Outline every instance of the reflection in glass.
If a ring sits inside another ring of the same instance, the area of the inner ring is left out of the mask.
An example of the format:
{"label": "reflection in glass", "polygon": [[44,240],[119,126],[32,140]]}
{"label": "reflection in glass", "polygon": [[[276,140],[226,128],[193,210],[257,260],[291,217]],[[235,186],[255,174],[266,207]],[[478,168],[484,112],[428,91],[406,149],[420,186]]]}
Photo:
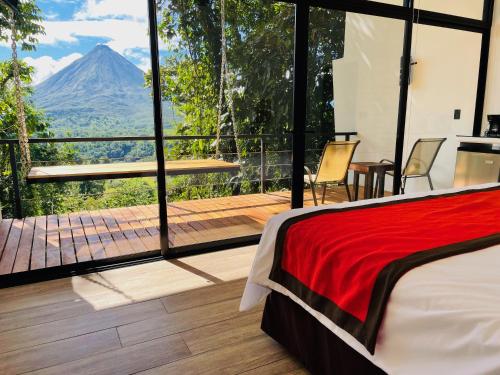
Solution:
{"label": "reflection in glass", "polygon": [[[289,208],[290,195],[291,149],[290,133],[292,113],[294,9],[293,5],[268,1],[253,2],[230,0],[192,3],[184,0],[172,0],[161,4],[159,14],[160,23],[159,36],[162,41],[161,62],[163,99],[171,105],[174,121],[165,131],[171,138],[167,139],[167,164],[169,207],[168,213],[171,246],[176,247],[259,235],[266,220],[276,213]],[[182,174],[172,169],[181,162],[187,164]],[[214,167],[193,170],[195,164]]]}
{"label": "reflection in glass", "polygon": [[[318,160],[327,141],[342,141],[344,136],[335,136],[335,132],[357,132],[360,143],[355,152],[353,162],[378,162],[382,159],[394,159],[399,97],[399,67],[403,41],[404,21],[351,13],[318,9],[311,14],[310,33],[310,41],[314,41],[320,32],[330,35],[331,40],[309,51],[317,60],[322,59],[322,72],[328,72],[328,81],[313,64],[310,69],[307,122],[307,128],[310,132],[307,136],[306,165],[314,171],[317,167]],[[327,189],[327,203],[346,201],[348,197],[343,187],[332,187]],[[325,102],[325,106],[318,105],[318,96],[314,94],[322,87],[329,88],[329,100]],[[305,190],[305,204],[311,204],[311,191]],[[391,190],[392,179],[388,177],[385,181],[385,190]],[[329,117],[324,116],[327,107]],[[349,181],[352,182],[352,173]]]}

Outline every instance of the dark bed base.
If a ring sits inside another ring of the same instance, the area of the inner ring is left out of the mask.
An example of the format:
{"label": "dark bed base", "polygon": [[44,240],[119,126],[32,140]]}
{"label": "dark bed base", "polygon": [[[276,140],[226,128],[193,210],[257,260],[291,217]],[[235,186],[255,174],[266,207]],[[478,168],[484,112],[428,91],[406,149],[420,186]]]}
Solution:
{"label": "dark bed base", "polygon": [[305,367],[314,374],[346,374],[351,375],[364,374],[384,374],[386,373],[350,347],[324,326],[305,310],[288,297],[274,291],[268,296],[265,307],[261,327],[266,333],[280,343],[293,355],[302,362]]}

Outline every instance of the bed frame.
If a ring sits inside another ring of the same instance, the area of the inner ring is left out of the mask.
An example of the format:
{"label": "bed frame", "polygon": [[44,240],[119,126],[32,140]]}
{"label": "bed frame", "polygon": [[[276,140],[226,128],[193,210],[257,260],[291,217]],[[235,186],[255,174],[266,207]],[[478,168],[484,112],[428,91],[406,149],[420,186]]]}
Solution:
{"label": "bed frame", "polygon": [[273,291],[267,298],[261,325],[262,330],[282,345],[304,365],[312,374],[371,375],[385,374],[386,373],[346,344],[305,310],[288,297]]}

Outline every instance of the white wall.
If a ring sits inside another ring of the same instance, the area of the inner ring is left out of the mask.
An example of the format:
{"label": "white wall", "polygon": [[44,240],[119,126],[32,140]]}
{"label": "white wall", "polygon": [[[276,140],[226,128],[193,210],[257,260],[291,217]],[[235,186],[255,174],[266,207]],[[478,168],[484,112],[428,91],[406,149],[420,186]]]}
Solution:
{"label": "white wall", "polygon": [[[457,143],[455,136],[472,133],[480,49],[480,34],[421,25],[415,25],[412,48],[412,57],[417,63],[413,69],[413,78],[409,91],[404,158],[405,162],[415,140],[421,137],[444,137],[448,138],[441,151],[431,174],[436,188],[453,187],[453,182]],[[399,94],[399,64],[402,51],[404,22],[400,21],[348,13],[346,19],[345,53],[344,58],[333,62],[336,131],[354,130],[358,132],[361,143],[355,157],[359,161],[377,161],[383,158],[394,159],[395,141]],[[490,114],[500,104],[497,98],[500,87],[499,57],[495,55],[497,60],[496,74],[490,69],[487,105]],[[478,11],[478,2],[474,0],[444,0],[439,3],[443,10],[456,6],[459,14],[473,17]],[[429,190],[425,178],[408,182],[408,191]],[[497,41],[497,46],[492,48],[492,54],[499,53],[498,1],[496,6],[497,22],[492,42]],[[454,109],[461,109],[461,120],[453,120]],[[391,190],[392,182],[389,178],[386,183],[386,189]],[[421,0],[421,6],[431,3]]]}
{"label": "white wall", "polygon": [[491,36],[487,81],[485,103],[483,125],[483,130],[486,129],[487,121],[486,114],[500,114],[500,0],[495,3],[493,26]]}
{"label": "white wall", "polygon": [[[348,14],[346,18],[345,47],[344,58],[333,61],[333,73],[335,108],[335,121],[336,131],[357,131],[361,142],[354,156],[354,161],[378,161],[383,158],[394,159],[399,93],[399,77],[400,57],[403,44],[404,22],[400,20],[385,19],[378,17],[355,14]],[[388,179],[388,187],[393,181]]]}
{"label": "white wall", "polygon": [[[448,188],[453,186],[457,144],[456,135],[468,135],[472,134],[475,107],[481,38],[479,34],[462,31],[423,25],[415,25],[412,47],[412,55],[417,63],[413,69],[413,79],[409,89],[406,125],[404,160],[406,160],[413,144],[419,138],[446,137],[447,139],[439,153],[431,173],[435,188]],[[429,189],[427,181],[423,179],[413,179],[408,182],[408,191],[424,191]],[[460,109],[462,117],[458,120],[453,119],[454,109]]]}

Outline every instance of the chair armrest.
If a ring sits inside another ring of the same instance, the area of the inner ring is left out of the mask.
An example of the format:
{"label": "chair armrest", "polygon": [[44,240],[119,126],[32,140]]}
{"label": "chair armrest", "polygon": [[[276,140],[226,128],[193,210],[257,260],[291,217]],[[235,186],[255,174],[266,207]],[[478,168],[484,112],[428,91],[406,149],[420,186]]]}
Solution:
{"label": "chair armrest", "polygon": [[395,162],[388,159],[381,159],[379,163],[387,162],[391,164],[395,164],[393,163]]}
{"label": "chair armrest", "polygon": [[312,172],[311,172],[310,168],[304,165],[304,169],[307,174],[309,178],[309,180],[311,184],[314,183],[312,176]]}

